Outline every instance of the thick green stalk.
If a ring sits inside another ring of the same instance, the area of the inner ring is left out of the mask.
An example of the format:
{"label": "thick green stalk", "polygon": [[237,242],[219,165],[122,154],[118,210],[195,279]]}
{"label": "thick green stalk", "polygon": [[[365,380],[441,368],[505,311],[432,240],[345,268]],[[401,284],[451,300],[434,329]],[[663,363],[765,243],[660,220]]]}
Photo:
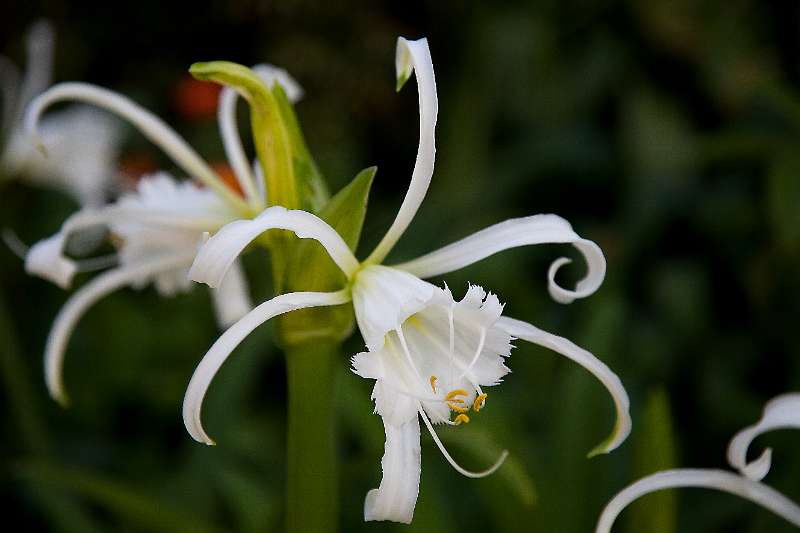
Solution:
{"label": "thick green stalk", "polygon": [[286,350],[288,380],[287,507],[287,532],[292,533],[335,533],[338,528],[338,488],[335,417],[330,411],[334,389],[335,365],[340,362],[338,344],[330,340],[318,340],[290,346]]}

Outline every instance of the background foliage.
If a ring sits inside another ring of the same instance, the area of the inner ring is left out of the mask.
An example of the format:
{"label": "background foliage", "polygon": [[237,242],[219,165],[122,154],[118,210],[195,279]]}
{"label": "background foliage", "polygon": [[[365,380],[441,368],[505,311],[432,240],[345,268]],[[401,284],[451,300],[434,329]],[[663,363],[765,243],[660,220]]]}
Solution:
{"label": "background foliage", "polygon": [[[545,268],[563,250],[556,246],[512,251],[443,278],[459,294],[470,280],[484,284],[507,301],[506,311],[583,344],[617,371],[631,394],[635,432],[619,451],[587,461],[585,454],[610,428],[613,410],[605,392],[585,371],[545,350],[521,345],[510,360],[513,372],[472,425],[442,432],[455,455],[470,467],[483,467],[505,446],[513,458],[495,477],[478,481],[463,479],[442,460],[429,438],[424,440],[421,496],[413,526],[362,523],[363,495],[377,483],[384,435],[369,400],[370,384],[350,373],[343,357],[336,398],[320,398],[320,416],[337,416],[341,422],[342,530],[589,532],[606,501],[630,480],[668,465],[724,467],[724,449],[732,433],[755,420],[767,398],[800,387],[800,349],[794,341],[800,291],[800,119],[798,9],[795,2],[657,0],[649,2],[582,0],[470,4],[459,2],[377,4],[366,2],[217,2],[206,5],[159,2],[71,2],[55,1],[6,4],[0,23],[0,48],[21,63],[25,29],[41,15],[52,19],[58,32],[56,80],[87,80],[124,92],[162,115],[212,161],[224,159],[213,118],[193,118],[182,109],[179,85],[193,61],[226,59],[247,64],[266,61],[289,68],[307,91],[298,111],[312,151],[334,191],[369,164],[378,166],[361,249],[362,256],[389,225],[408,182],[418,137],[414,90],[394,94],[393,63],[396,36],[430,38],[440,96],[438,169],[426,203],[393,258],[405,259],[504,218],[542,212],[557,212],[607,252],[608,281],[594,297],[563,307],[546,297]],[[215,449],[198,445],[186,435],[179,415],[183,393],[192,369],[218,333],[205,290],[164,301],[151,289],[121,291],[102,301],[84,317],[70,345],[65,376],[74,404],[64,412],[45,395],[40,356],[51,320],[68,295],[42,280],[26,278],[19,260],[3,247],[0,251],[0,348],[2,355],[0,495],[6,524],[17,520],[32,531],[282,531],[285,472],[285,366],[266,325],[249,337],[213,383],[206,405],[206,424],[219,438]],[[617,531],[772,532],[791,528],[767,512],[726,495],[689,490],[645,498],[622,516]],[[53,232],[75,205],[57,193],[11,183],[1,190],[0,223],[30,242]],[[768,483],[800,499],[798,436],[785,431],[761,439],[777,449]],[[141,136],[129,130],[125,150],[128,169],[167,165]],[[257,301],[269,296],[265,257],[254,255],[247,264]],[[354,337],[347,349],[358,351],[362,341]]]}

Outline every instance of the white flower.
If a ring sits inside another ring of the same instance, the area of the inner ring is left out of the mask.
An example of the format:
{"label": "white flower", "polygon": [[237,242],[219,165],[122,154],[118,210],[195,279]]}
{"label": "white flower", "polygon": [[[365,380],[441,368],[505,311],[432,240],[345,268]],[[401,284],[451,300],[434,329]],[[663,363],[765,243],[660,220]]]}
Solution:
{"label": "white flower", "polygon": [[569,243],[579,249],[590,270],[574,291],[559,287],[554,280],[556,270],[570,260],[562,258],[553,263],[547,276],[550,294],[564,303],[593,294],[604,278],[605,260],[597,245],[578,236],[566,221],[554,215],[540,215],[504,221],[412,261],[388,267],[380,264],[407,228],[427,192],[434,166],[437,99],[433,68],[427,41],[398,39],[396,66],[399,86],[416,71],[420,111],[420,142],[409,189],[397,216],[384,238],[364,262],[359,262],[336,231],[312,213],[272,206],[253,220],[233,222],[214,235],[201,249],[189,273],[192,279],[216,287],[221,283],[228,268],[251,241],[270,229],[292,230],[298,237],[318,240],[347,277],[348,286],[334,293],[304,292],[283,294],[261,304],[224,333],[207,353],[194,373],[186,393],[183,414],[188,432],[199,442],[214,444],[202,427],[200,416],[203,397],[216,372],[235,347],[256,327],[275,316],[301,308],[339,305],[351,301],[368,350],[352,358],[354,372],[376,381],[373,396],[384,423],[386,442],[381,485],[366,496],[365,519],[411,522],[418,493],[421,460],[419,422],[421,418],[447,460],[461,473],[474,478],[487,475],[500,466],[505,454],[488,471],[473,473],[461,468],[446,451],[432,425],[468,423],[468,412],[482,409],[487,396],[482,387],[497,385],[508,371],[505,363],[515,337],[548,347],[588,368],[608,389],[616,404],[617,422],[611,436],[593,452],[604,453],[617,448],[630,432],[627,395],[617,376],[601,361],[567,340],[520,321],[500,316],[503,308],[496,296],[472,285],[462,299],[457,302],[449,291],[422,280],[462,268],[508,248],[543,243]]}
{"label": "white flower", "polygon": [[118,123],[108,116],[91,109],[80,106],[72,106],[49,116],[41,124],[41,136],[48,148],[48,158],[39,152],[31,141],[23,125],[24,109],[31,100],[50,85],[54,42],[53,30],[47,22],[41,21],[32,27],[27,36],[27,70],[21,80],[16,68],[7,58],[0,56],[0,81],[3,91],[2,150],[0,154],[0,172],[10,175],[18,175],[33,183],[60,189],[72,195],[83,206],[98,206],[102,204],[117,175],[116,163],[119,153],[121,130]]}
{"label": "white flower", "polygon": [[[158,118],[123,96],[101,88],[79,83],[63,83],[55,86],[38,97],[31,103],[26,120],[30,138],[37,139],[49,155],[50,149],[46,139],[39,136],[37,125],[41,114],[49,105],[61,100],[78,100],[99,106],[127,118],[147,136],[162,147],[186,173],[208,187],[202,187],[190,181],[178,181],[164,172],[141,178],[135,193],[125,195],[115,202],[100,208],[89,207],[82,209],[67,220],[58,233],[33,245],[26,255],[26,270],[68,289],[76,273],[110,266],[110,262],[103,258],[76,261],[66,256],[64,247],[73,235],[98,226],[106,226],[119,251],[111,260],[119,265],[98,276],[80,288],[60,311],[48,338],[45,354],[46,381],[51,395],[63,404],[66,400],[62,374],[63,360],[69,337],[80,317],[94,302],[113,291],[126,286],[138,288],[152,282],[161,295],[168,296],[191,288],[188,272],[198,248],[207,237],[228,223],[263,209],[266,201],[263,180],[257,179],[245,156],[235,121],[236,94],[229,90],[221,92],[219,120],[224,145],[246,198],[242,198],[222,182],[208,164],[176,133]],[[227,327],[252,309],[243,272],[237,261],[211,295],[219,323]],[[282,70],[265,66],[256,68],[268,83],[284,83],[293,88],[295,98],[299,95],[299,86]],[[89,144],[103,139],[86,139]]]}
{"label": "white flower", "polygon": [[687,487],[708,488],[730,493],[752,501],[770,510],[796,526],[800,526],[800,507],[778,491],[760,482],[767,474],[771,465],[771,448],[766,448],[758,458],[748,463],[746,456],[751,442],[761,434],[778,429],[800,429],[800,393],[789,393],[777,397],[766,404],[762,417],[757,423],[738,432],[729,443],[727,457],[729,463],[739,474],[717,469],[676,469],[658,472],[639,480],[625,488],[608,503],[599,519],[595,533],[609,533],[619,513],[631,503],[644,495],[664,489]]}

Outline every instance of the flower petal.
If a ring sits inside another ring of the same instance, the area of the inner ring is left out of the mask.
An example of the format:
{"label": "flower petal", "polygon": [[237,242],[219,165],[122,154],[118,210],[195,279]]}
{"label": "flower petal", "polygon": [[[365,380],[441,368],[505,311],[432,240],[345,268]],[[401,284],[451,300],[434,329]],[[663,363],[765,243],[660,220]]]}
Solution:
{"label": "flower petal", "polygon": [[548,273],[548,288],[552,297],[560,303],[571,303],[574,299],[589,296],[599,288],[605,276],[606,264],[603,253],[595,243],[580,237],[566,220],[556,215],[546,214],[507,220],[484,229],[451,244],[413,260],[393,266],[411,273],[422,278],[428,278],[457,270],[481,260],[501,251],[521,246],[549,243],[569,243],[576,247],[583,255],[588,267],[588,272],[573,291],[561,288],[555,283],[554,279],[557,269],[571,260],[561,257],[552,264]]}
{"label": "flower petal", "polygon": [[800,429],[800,393],[789,393],[777,397],[766,404],[761,418],[757,423],[738,432],[730,442],[727,453],[728,462],[743,475],[758,482],[768,473],[771,462],[771,449],[767,448],[757,460],[747,463],[747,452],[752,441],[760,435],[767,432],[778,429]]}
{"label": "flower petal", "polygon": [[172,269],[182,265],[187,265],[192,259],[191,255],[163,256],[141,264],[118,268],[99,275],[78,290],[59,311],[48,337],[45,350],[45,376],[47,387],[52,397],[63,405],[68,403],[63,384],[63,361],[69,338],[79,319],[93,304],[106,295],[122,287],[139,282],[164,270]]}
{"label": "flower petal", "polygon": [[550,349],[572,360],[587,369],[607,388],[613,399],[616,411],[616,421],[612,433],[589,453],[590,457],[597,454],[610,452],[619,446],[627,437],[631,429],[631,421],[629,411],[629,399],[626,391],[617,375],[605,364],[587,351],[564,338],[551,334],[525,322],[502,316],[496,323],[498,328],[505,331],[512,336]]}
{"label": "flower petal", "polygon": [[240,261],[235,261],[220,285],[218,289],[211,289],[211,294],[218,323],[222,327],[227,328],[243,317],[252,310],[252,304],[248,290],[248,285]]}
{"label": "flower petal", "polygon": [[435,153],[435,129],[438,111],[438,103],[434,71],[427,39],[410,41],[400,37],[397,44],[396,70],[399,89],[414,71],[416,75],[419,96],[420,134],[417,156],[409,187],[402,204],[394,221],[382,240],[367,259],[367,263],[381,263],[405,231],[419,208],[427,192],[434,169]]}
{"label": "flower petal", "polygon": [[187,430],[192,437],[199,442],[211,445],[215,442],[207,435],[202,426],[201,417],[202,401],[212,380],[221,366],[232,352],[251,331],[268,320],[278,315],[302,308],[339,305],[348,302],[350,298],[348,289],[331,293],[309,292],[301,292],[282,294],[261,304],[243,317],[220,336],[200,362],[191,378],[185,394],[183,406],[183,418]]}
{"label": "flower petal", "polygon": [[383,474],[379,487],[368,492],[364,504],[364,521],[387,520],[409,524],[412,520],[419,490],[421,463],[420,428],[417,416],[400,426],[388,423],[383,420],[386,437],[385,450],[381,463]]}
{"label": "flower petal", "polygon": [[224,148],[228,161],[245,195],[251,202],[255,200],[263,203],[264,199],[259,195],[254,176],[243,147],[237,124],[236,105],[238,98],[237,90],[227,87],[223,87],[219,99],[217,117]]}
{"label": "flower petal", "polygon": [[288,100],[293,104],[298,102],[304,97],[304,91],[300,84],[284,69],[270,64],[259,64],[254,66],[252,70],[261,78],[270,89],[273,87],[274,83],[278,83],[283,89]]}
{"label": "flower petal", "polygon": [[754,480],[725,471],[708,469],[677,469],[659,472],[641,479],[630,485],[615,496],[604,509],[599,519],[595,533],[609,533],[619,513],[632,502],[644,495],[664,489],[686,487],[695,487],[715,489],[742,497],[760,505],[795,525],[800,527],[800,507],[775,489]]}
{"label": "flower petal", "polygon": [[[20,95],[20,104],[24,105],[47,88],[51,82],[53,66],[53,53],[55,42],[55,33],[50,23],[46,20],[39,20],[31,26],[26,37],[27,59],[25,74],[22,83]],[[23,118],[19,116],[17,120]]]}
{"label": "flower petal", "polygon": [[[20,74],[19,70],[13,62],[6,56],[0,54],[0,96],[2,97],[0,119],[0,138],[6,139],[15,125],[16,118],[21,115],[24,104],[19,101],[19,94]],[[6,166],[6,154],[1,152],[2,156],[0,158],[0,164]]]}
{"label": "flower petal", "polygon": [[242,199],[226,186],[206,162],[188,145],[184,139],[158,117],[124,96],[109,90],[89,84],[72,82],[55,85],[34,99],[28,108],[25,119],[26,129],[42,150],[46,150],[37,131],[40,118],[46,108],[57,102],[65,100],[75,100],[98,106],[116,114],[128,120],[168,155],[186,172],[213,190],[237,209],[246,210],[247,206]]}
{"label": "flower petal", "polygon": [[25,259],[25,269],[28,274],[38,276],[53,282],[62,288],[66,289],[70,287],[74,274],[79,270],[76,262],[64,256],[64,247],[70,234],[79,229],[107,223],[109,218],[108,213],[103,210],[84,209],[74,214],[64,222],[60,231],[52,236],[36,243],[29,249]]}
{"label": "flower petal", "polygon": [[218,287],[233,262],[247,245],[261,234],[271,229],[282,229],[292,231],[300,238],[312,238],[320,242],[330,255],[332,259],[349,278],[358,268],[359,264],[347,245],[334,229],[313,214],[299,210],[288,210],[280,206],[274,206],[267,209],[253,220],[237,220],[225,226],[211,238],[200,250],[190,271],[190,278],[195,281],[207,284],[213,288]]}

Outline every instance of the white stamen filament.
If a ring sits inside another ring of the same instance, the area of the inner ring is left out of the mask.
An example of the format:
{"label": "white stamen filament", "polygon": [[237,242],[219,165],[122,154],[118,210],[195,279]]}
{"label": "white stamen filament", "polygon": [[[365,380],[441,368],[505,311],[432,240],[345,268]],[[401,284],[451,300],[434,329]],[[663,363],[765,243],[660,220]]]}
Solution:
{"label": "white stamen filament", "polygon": [[419,372],[413,360],[404,336],[402,330],[402,326],[395,329],[397,335],[404,352],[407,360],[409,364],[412,368],[417,377],[422,380],[421,374]]}
{"label": "white stamen filament", "polygon": [[444,457],[455,470],[466,477],[473,478],[482,478],[493,474],[504,462],[508,455],[508,450],[503,450],[498,459],[491,467],[483,471],[476,472],[470,471],[460,466],[452,457],[446,449],[435,431],[429,419],[425,413],[424,409],[420,408],[418,411],[437,446]]}
{"label": "white stamen filament", "polygon": [[[472,369],[477,362],[483,350],[485,342],[487,331],[485,327],[481,327],[480,332],[480,336],[478,346],[475,353],[473,358],[470,363],[467,367],[460,375],[458,379],[463,379]],[[475,387],[476,385],[473,383]]]}

